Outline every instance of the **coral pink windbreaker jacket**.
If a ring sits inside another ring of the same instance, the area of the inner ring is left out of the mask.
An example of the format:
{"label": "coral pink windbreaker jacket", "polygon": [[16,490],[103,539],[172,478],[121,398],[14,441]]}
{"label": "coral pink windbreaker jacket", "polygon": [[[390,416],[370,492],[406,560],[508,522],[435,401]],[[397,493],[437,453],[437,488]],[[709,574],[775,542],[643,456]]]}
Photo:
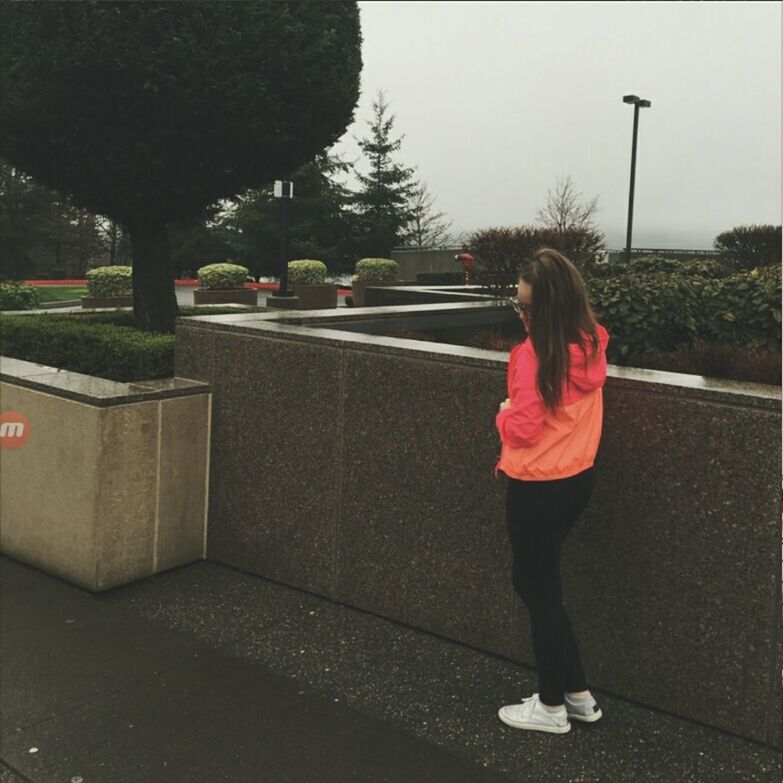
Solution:
{"label": "coral pink windbreaker jacket", "polygon": [[507,386],[510,406],[496,415],[496,424],[502,444],[500,459],[495,469],[495,478],[499,469],[510,477],[525,480],[553,480],[572,476],[593,466],[601,435],[603,419],[603,387],[606,376],[606,350],[609,340],[607,329],[597,324],[600,348],[597,356],[590,362],[591,343],[586,343],[588,365],[585,370],[585,354],[577,343],[570,343],[570,382],[565,383],[562,402],[554,414],[546,409],[537,387],[537,357],[529,338],[512,350],[509,359]]}

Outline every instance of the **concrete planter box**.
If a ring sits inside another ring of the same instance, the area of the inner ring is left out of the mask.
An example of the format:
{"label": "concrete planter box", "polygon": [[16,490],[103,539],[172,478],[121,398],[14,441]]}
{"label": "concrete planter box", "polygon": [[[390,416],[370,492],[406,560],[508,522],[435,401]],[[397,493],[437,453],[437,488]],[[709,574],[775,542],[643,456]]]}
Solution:
{"label": "concrete planter box", "polygon": [[127,296],[105,297],[81,297],[81,304],[82,308],[98,308],[121,307],[133,307],[133,298],[131,294]]}
{"label": "concrete planter box", "polygon": [[323,285],[291,285],[291,289],[298,300],[298,305],[299,309],[322,309],[335,308],[337,305],[337,287],[332,284],[325,284]]}
{"label": "concrete planter box", "polygon": [[210,396],[209,385],[178,378],[132,383],[119,383],[0,356],[0,389],[4,411],[20,412],[28,420],[29,439],[17,448],[3,448],[0,475],[3,490],[0,499],[0,552],[94,592],[139,580],[154,573],[205,558]]}
{"label": "concrete planter box", "polygon": [[253,306],[257,306],[258,294],[257,289],[246,288],[236,289],[212,289],[196,288],[193,292],[195,305],[204,304],[219,304],[234,303]]}
{"label": "concrete planter box", "polygon": [[352,294],[354,307],[362,307],[366,306],[365,289],[369,287],[398,286],[404,285],[402,280],[385,281],[359,280],[354,278],[352,282]]}

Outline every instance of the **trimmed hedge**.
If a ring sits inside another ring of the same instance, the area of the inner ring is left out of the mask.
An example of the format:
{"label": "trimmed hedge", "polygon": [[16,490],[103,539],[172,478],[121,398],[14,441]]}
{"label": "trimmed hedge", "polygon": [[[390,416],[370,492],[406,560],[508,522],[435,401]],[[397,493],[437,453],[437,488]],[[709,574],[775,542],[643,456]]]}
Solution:
{"label": "trimmed hedge", "polygon": [[16,282],[9,282],[11,283],[0,284],[0,310],[6,311],[31,309],[40,306],[40,291],[37,287]]}
{"label": "trimmed hedge", "polygon": [[324,262],[317,260],[302,259],[288,262],[288,282],[293,285],[326,285],[327,268]]}
{"label": "trimmed hedge", "polygon": [[626,274],[646,274],[658,272],[662,273],[715,278],[727,276],[735,271],[731,265],[720,259],[698,258],[684,261],[652,255],[633,258],[627,263],[623,259],[610,262],[603,262],[594,266],[589,276],[603,278],[620,276]]}
{"label": "trimmed hedge", "polygon": [[759,268],[739,273],[717,280],[702,280],[696,291],[700,308],[702,328],[699,337],[716,342],[738,344],[750,347],[763,347],[777,351],[781,351],[781,266]]}
{"label": "trimmed hedge", "polygon": [[393,281],[398,279],[399,269],[397,262],[391,259],[377,258],[365,258],[358,261],[355,268],[355,278],[362,281]]}
{"label": "trimmed hedge", "polygon": [[651,351],[666,352],[701,341],[767,348],[779,352],[781,347],[780,324],[781,320],[780,297],[781,275],[779,266],[715,278],[657,272],[646,274],[626,274],[608,278],[592,277],[586,283],[591,303],[598,319],[605,325],[611,336],[608,360],[623,363],[627,356]]}
{"label": "trimmed hedge", "polygon": [[688,289],[683,279],[660,273],[645,275],[628,275],[603,279],[594,277],[586,281],[590,302],[597,318],[607,329],[611,337],[607,358],[610,363],[618,359],[622,362],[629,354],[650,350],[672,350],[681,344],[690,342],[696,335],[698,330]]}
{"label": "trimmed hedge", "polygon": [[4,355],[112,380],[125,381],[170,377],[173,371],[174,335],[143,332],[132,327],[77,320],[71,316],[54,314],[41,314],[26,316],[3,316],[0,320],[0,351]]}
{"label": "trimmed hedge", "polygon": [[[72,371],[123,382],[172,377],[174,372],[174,335],[144,332],[134,328],[134,314],[130,310],[98,313],[0,315],[0,354]],[[235,309],[217,306],[180,308],[180,316],[227,313],[236,313]],[[242,311],[266,311],[267,308],[249,308]]]}
{"label": "trimmed hedge", "polygon": [[248,268],[239,265],[228,263],[219,263],[203,266],[196,271],[200,288],[219,290],[243,288],[249,273]]}
{"label": "trimmed hedge", "polygon": [[99,267],[89,270],[86,274],[88,293],[88,297],[108,297],[131,296],[133,291],[132,278],[132,266],[115,266]]}

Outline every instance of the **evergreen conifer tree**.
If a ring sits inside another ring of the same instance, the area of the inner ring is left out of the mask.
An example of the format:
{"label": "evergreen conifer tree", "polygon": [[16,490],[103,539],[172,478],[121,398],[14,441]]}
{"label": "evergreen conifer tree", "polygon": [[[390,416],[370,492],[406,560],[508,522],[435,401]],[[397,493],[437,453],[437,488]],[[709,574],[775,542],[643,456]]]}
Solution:
{"label": "evergreen conifer tree", "polygon": [[392,132],[395,116],[390,113],[383,91],[379,91],[373,103],[373,118],[370,123],[369,136],[357,141],[365,156],[369,171],[365,174],[357,172],[360,188],[353,198],[353,203],[357,221],[358,254],[365,256],[388,257],[393,247],[404,244],[408,238],[410,221],[412,217],[411,202],[415,186],[414,170],[395,162],[392,155],[399,151],[403,137],[393,138]]}

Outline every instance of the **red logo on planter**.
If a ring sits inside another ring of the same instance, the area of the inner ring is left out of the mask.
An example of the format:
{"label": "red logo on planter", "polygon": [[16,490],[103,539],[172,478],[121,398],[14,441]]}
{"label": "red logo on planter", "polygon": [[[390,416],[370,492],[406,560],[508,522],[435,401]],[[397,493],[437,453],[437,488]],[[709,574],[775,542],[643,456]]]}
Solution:
{"label": "red logo on planter", "polygon": [[23,446],[29,438],[30,434],[30,422],[23,414],[17,411],[6,411],[0,415],[0,446],[7,448],[17,448]]}

